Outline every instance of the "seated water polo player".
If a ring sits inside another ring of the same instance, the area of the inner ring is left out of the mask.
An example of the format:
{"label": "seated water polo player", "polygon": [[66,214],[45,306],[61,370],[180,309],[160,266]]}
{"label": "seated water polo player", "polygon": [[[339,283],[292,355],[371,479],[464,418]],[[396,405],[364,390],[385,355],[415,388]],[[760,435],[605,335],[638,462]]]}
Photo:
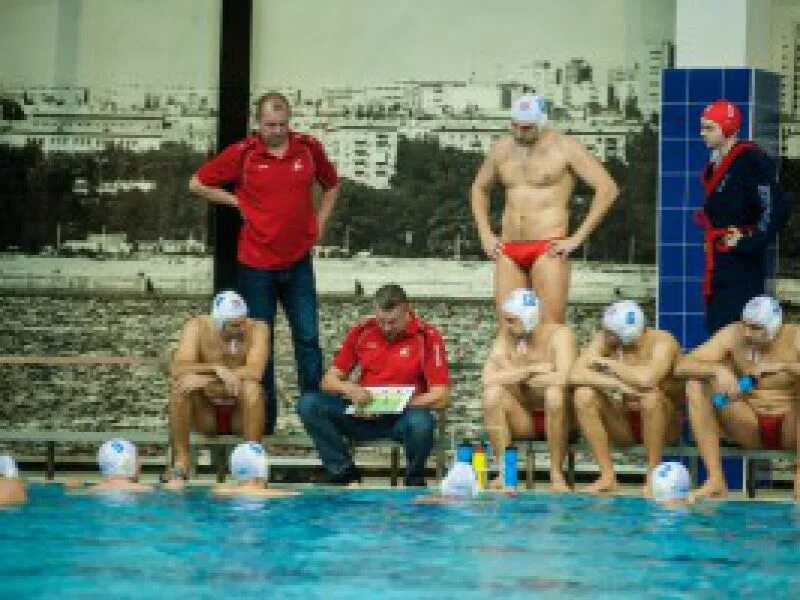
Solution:
{"label": "seated water polo player", "polygon": [[650,472],[661,462],[664,443],[677,439],[680,432],[678,401],[682,390],[672,375],[674,363],[679,353],[679,345],[670,333],[647,327],[642,309],[634,301],[624,300],[608,306],[603,313],[602,326],[581,353],[570,372],[570,382],[574,387],[574,408],[583,433],[598,463],[601,476],[585,490],[592,493],[618,491],[618,486],[608,442],[623,445],[644,443],[647,452],[648,474],[644,489],[645,495],[649,492]]}
{"label": "seated water polo player", "polygon": [[[748,448],[798,450],[799,438],[798,434],[800,375],[800,326],[783,323],[783,312],[777,300],[769,296],[756,296],[746,303],[740,320],[719,330],[712,338],[678,361],[676,374],[687,378],[686,391],[690,420],[699,451],[708,471],[708,478],[695,497],[724,497],[727,489],[720,461],[719,433]],[[794,481],[794,498],[800,497],[800,465]]]}
{"label": "seated water polo player", "polygon": [[[573,420],[567,399],[567,378],[575,357],[575,345],[572,331],[567,325],[539,323],[539,304],[536,295],[529,289],[520,288],[512,291],[506,298],[501,309],[501,326],[483,370],[483,396],[484,421],[495,458],[501,455],[514,438],[546,438],[551,457],[551,488],[556,491],[569,491],[561,469]],[[503,464],[501,459],[498,485],[504,481]]]}
{"label": "seated water polo player", "polygon": [[184,326],[171,365],[171,389],[169,403],[169,425],[175,466],[168,475],[169,480],[185,480],[189,469],[189,428],[207,434],[241,433],[246,440],[260,443],[265,425],[263,391],[260,383],[267,360],[269,329],[264,323],[247,317],[247,307],[243,299],[235,292],[226,291],[218,293],[213,301],[211,316],[201,315],[190,318]]}
{"label": "seated water polo player", "polygon": [[26,502],[27,498],[27,492],[25,482],[20,477],[16,463],[12,457],[8,455],[0,455],[0,507],[22,504]]}
{"label": "seated water polo player", "polygon": [[[598,160],[578,141],[554,129],[544,128],[547,118],[544,101],[538,96],[523,96],[514,102],[511,111],[511,135],[500,138],[492,147],[477,174],[471,188],[471,206],[483,249],[495,263],[495,298],[498,315],[502,312],[501,304],[513,289],[532,287],[540,301],[541,323],[564,323],[570,271],[568,255],[583,243],[598,225],[617,197],[617,186]],[[594,189],[594,198],[581,224],[569,235],[569,201],[578,178]],[[505,201],[500,238],[493,233],[489,218],[490,190],[497,181],[505,188]]]}
{"label": "seated water polo player", "polygon": [[232,484],[221,484],[214,487],[213,493],[220,496],[242,496],[258,498],[274,498],[298,495],[299,492],[288,490],[278,490],[268,488],[269,472],[268,457],[264,448],[260,443],[252,442],[246,442],[236,446],[231,453],[229,461],[231,477],[236,481]]}

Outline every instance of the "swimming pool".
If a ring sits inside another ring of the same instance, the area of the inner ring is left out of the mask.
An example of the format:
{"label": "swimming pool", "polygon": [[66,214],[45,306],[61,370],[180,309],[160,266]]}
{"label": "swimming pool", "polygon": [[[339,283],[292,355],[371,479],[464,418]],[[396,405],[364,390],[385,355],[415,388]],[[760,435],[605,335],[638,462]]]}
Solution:
{"label": "swimming pool", "polygon": [[67,496],[58,486],[33,485],[28,506],[0,511],[0,597],[119,598],[547,598],[740,597],[753,594],[768,598],[790,597],[800,584],[800,511],[792,504],[757,502],[708,503],[690,512],[668,512],[637,498],[598,498],[576,495],[526,494],[514,499],[496,498],[468,506],[419,506],[410,504],[414,491],[312,489],[301,496],[264,503],[209,499],[204,491],[192,491],[181,497],[160,492],[135,499]]}

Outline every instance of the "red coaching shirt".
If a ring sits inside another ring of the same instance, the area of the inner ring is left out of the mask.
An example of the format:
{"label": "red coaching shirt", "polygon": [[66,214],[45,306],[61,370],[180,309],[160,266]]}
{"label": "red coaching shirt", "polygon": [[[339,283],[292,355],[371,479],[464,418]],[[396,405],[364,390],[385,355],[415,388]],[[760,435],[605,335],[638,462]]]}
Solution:
{"label": "red coaching shirt", "polygon": [[445,346],[439,330],[413,315],[404,334],[392,341],[387,340],[381,331],[375,318],[371,317],[350,329],[332,365],[348,375],[357,365],[362,370],[358,383],[363,386],[380,385],[412,385],[416,387],[415,395],[426,392],[429,385],[445,385],[449,383],[449,376]]}
{"label": "red coaching shirt", "polygon": [[273,154],[257,134],[229,146],[201,166],[196,175],[202,184],[211,187],[232,183],[238,200],[244,223],[239,235],[237,257],[239,262],[250,267],[275,269],[289,267],[303,257],[315,243],[319,231],[312,196],[313,184],[315,180],[326,190],[339,183],[336,169],[326,155],[322,143],[310,136],[290,131],[287,150],[281,158]]}

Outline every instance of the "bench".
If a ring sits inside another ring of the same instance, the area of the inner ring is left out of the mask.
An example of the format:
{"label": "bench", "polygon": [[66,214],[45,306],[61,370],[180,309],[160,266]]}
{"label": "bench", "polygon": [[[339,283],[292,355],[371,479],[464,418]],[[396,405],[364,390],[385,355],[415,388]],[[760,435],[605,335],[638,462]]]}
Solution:
{"label": "bench", "polygon": [[[169,445],[168,432],[158,431],[149,432],[132,430],[98,431],[35,430],[17,430],[13,431],[0,431],[0,442],[24,442],[45,444],[46,450],[46,479],[54,480],[56,461],[56,443],[71,443],[100,444],[115,437],[123,437],[136,444]],[[243,440],[239,435],[208,435],[193,433],[189,436],[193,471],[197,464],[197,449],[208,446],[214,450],[213,461],[218,482],[224,481],[227,473],[226,465],[228,450]],[[755,460],[794,459],[794,452],[779,450],[752,450],[721,446],[721,457],[741,458],[744,462],[745,488],[748,498],[756,498],[755,473]],[[515,440],[524,449],[523,466],[525,477],[525,487],[532,490],[535,486],[536,455],[548,453],[547,442],[534,440]],[[390,483],[396,487],[399,477],[400,444],[388,440],[353,444],[357,447],[390,446]],[[690,472],[695,484],[697,480],[699,452],[695,446],[665,446],[663,455],[690,459]],[[434,455],[437,480],[441,478],[444,472],[447,451],[444,432],[446,426],[444,419],[440,417]],[[272,435],[263,437],[264,445],[305,447],[312,448],[314,442],[306,435]],[[570,444],[567,450],[567,481],[572,486],[575,482],[575,452],[590,453],[589,447],[583,442]],[[614,449],[624,454],[643,458],[647,453],[642,445]],[[316,458],[311,464],[320,464]]]}
{"label": "bench", "polygon": [[[170,445],[167,431],[146,432],[134,430],[94,431],[40,430],[23,430],[19,431],[0,431],[0,442],[25,442],[44,443],[46,447],[46,479],[54,479],[56,461],[55,448],[57,443],[88,443],[99,444],[115,437],[124,437],[137,444]],[[0,365],[152,365],[166,367],[166,358],[85,355],[73,356],[16,356],[0,355]],[[192,469],[196,468],[198,447],[210,447],[215,451],[213,460],[218,481],[224,481],[226,474],[227,452],[243,440],[239,435],[207,435],[192,433],[190,439]],[[748,497],[755,498],[755,461],[794,458],[794,452],[778,450],[748,450],[735,447],[721,446],[721,457],[743,458],[745,470],[745,487]],[[525,487],[531,490],[535,485],[536,454],[548,453],[546,441],[522,439],[515,441],[524,448]],[[447,457],[447,433],[446,410],[439,410],[433,453],[437,480],[443,476]],[[353,443],[353,448],[368,447],[390,447],[390,484],[396,487],[400,469],[400,444],[390,440]],[[273,435],[263,437],[264,444],[313,448],[312,440],[306,435]],[[694,482],[697,482],[698,450],[692,446],[664,447],[663,455],[691,458],[690,469]],[[573,486],[575,481],[575,455],[577,451],[590,452],[588,446],[580,442],[569,444],[567,454],[567,482]],[[640,457],[646,454],[642,445],[614,449],[619,452]],[[479,367],[481,365],[458,362],[451,366],[453,371]],[[313,464],[319,464],[318,458]]]}

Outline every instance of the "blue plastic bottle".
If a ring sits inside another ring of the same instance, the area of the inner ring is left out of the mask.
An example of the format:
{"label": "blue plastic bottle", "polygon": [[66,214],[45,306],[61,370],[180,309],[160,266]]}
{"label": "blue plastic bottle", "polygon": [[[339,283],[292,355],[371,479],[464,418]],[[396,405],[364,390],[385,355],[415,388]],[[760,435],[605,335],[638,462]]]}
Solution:
{"label": "blue plastic bottle", "polygon": [[508,488],[516,488],[518,483],[518,468],[517,464],[518,460],[518,451],[516,447],[512,445],[505,447],[504,454],[504,486]]}
{"label": "blue plastic bottle", "polygon": [[472,462],[473,446],[469,441],[465,440],[457,446],[456,453],[456,461],[462,463],[471,464]]}

